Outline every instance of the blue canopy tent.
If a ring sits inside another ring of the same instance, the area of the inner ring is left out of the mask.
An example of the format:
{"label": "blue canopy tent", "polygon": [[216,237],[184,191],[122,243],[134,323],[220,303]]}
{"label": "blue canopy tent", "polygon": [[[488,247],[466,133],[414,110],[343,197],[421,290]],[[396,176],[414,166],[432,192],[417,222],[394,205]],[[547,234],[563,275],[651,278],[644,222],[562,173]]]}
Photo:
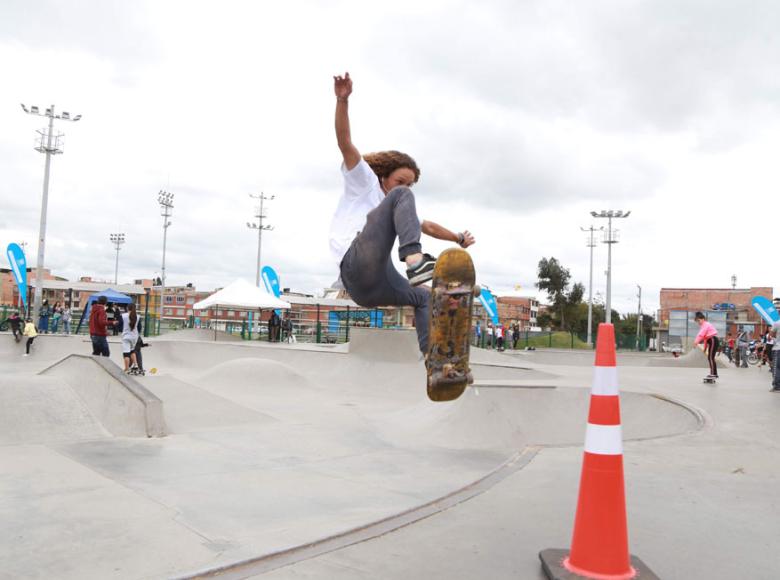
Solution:
{"label": "blue canopy tent", "polygon": [[83,311],[76,330],[76,334],[78,334],[85,318],[88,320],[92,304],[97,301],[100,297],[105,296],[109,303],[120,304],[129,304],[133,303],[133,299],[129,296],[118,292],[110,288],[103,291],[91,295],[88,300],[86,308]]}

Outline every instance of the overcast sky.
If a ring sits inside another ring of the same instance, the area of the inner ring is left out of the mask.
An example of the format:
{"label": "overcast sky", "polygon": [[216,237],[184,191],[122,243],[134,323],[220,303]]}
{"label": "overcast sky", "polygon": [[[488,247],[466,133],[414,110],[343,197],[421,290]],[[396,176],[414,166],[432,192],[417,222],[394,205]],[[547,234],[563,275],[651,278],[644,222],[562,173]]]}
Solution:
{"label": "overcast sky", "polygon": [[[0,173],[0,244],[26,241],[30,264],[35,264],[44,160],[32,144],[45,119],[24,114],[19,103],[84,115],[79,123],[58,122],[56,128],[65,134],[65,153],[52,159],[45,265],[61,276],[113,279],[115,255],[108,234],[123,231],[128,239],[120,254],[120,282],[160,274],[163,229],[156,194],[162,188],[175,194],[172,226],[168,229],[167,278],[170,285],[192,282],[202,290],[225,285],[239,276],[254,281],[257,235],[246,227],[255,210],[249,192],[277,196],[266,208],[272,230],[263,236],[263,263],[276,267],[284,287],[317,294],[338,277],[327,248],[328,225],[343,186],[334,134],[332,76],[349,70],[355,84],[350,109],[353,139],[360,152],[397,148],[414,156],[422,171],[415,189],[420,215],[454,230],[470,229],[478,240],[472,251],[479,281],[500,294],[520,286],[520,293],[534,294],[537,262],[555,256],[587,287],[589,256],[582,227],[607,225],[590,219],[590,210],[631,209],[631,217],[619,221],[620,243],[613,247],[613,308],[636,312],[637,284],[643,287],[643,311],[657,309],[660,287],[728,287],[734,274],[740,287],[770,285],[780,289],[777,261],[777,155],[780,150],[780,4],[772,1],[488,1],[304,2],[37,1],[5,0],[0,7]],[[605,293],[606,245],[598,244],[594,260],[594,292]],[[424,249],[439,253],[447,245],[431,239]]]}

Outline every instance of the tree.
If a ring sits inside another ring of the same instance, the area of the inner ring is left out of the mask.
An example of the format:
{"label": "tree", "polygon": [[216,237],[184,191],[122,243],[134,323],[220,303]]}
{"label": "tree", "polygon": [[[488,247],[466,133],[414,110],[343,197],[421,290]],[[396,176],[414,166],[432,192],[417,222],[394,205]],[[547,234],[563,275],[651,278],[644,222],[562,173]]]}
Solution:
{"label": "tree", "polygon": [[[558,324],[561,329],[573,331],[576,325],[578,305],[581,304],[584,293],[584,285],[576,282],[569,290],[569,284],[571,277],[569,270],[561,265],[555,257],[549,259],[543,258],[539,261],[537,274],[538,280],[536,286],[547,293],[548,299],[551,303],[553,311],[558,315]],[[571,321],[568,325],[567,320]]]}

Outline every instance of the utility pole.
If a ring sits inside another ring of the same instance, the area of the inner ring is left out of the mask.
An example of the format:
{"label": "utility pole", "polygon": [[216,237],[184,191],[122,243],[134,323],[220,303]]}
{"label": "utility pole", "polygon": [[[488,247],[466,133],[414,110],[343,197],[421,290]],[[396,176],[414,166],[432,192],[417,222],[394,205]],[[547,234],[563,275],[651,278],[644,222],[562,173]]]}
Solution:
{"label": "utility pole", "polygon": [[125,242],[125,233],[116,233],[114,234],[110,234],[110,240],[115,247],[116,251],[115,274],[115,286],[118,285],[118,272],[119,254],[121,247]]}
{"label": "utility pole", "polygon": [[593,283],[593,249],[596,244],[594,236],[594,231],[603,230],[603,227],[597,229],[592,225],[588,228],[579,228],[585,232],[589,232],[588,238],[586,240],[586,246],[590,248],[589,286],[588,311],[587,342],[588,346],[593,347],[592,336],[592,331]]}
{"label": "utility pole", "polygon": [[606,317],[605,315],[605,323],[611,324],[611,282],[612,278],[611,265],[612,244],[618,243],[618,237],[619,230],[612,230],[612,218],[626,218],[630,216],[631,211],[625,212],[621,210],[603,210],[600,212],[591,211],[591,215],[595,218],[608,218],[608,230],[602,242],[608,244],[608,267],[606,272],[607,276]]}
{"label": "utility pole", "polygon": [[642,289],[640,285],[637,285],[638,291],[638,303],[637,326],[637,350],[640,350],[642,331],[642,312],[641,305]]}
{"label": "utility pole", "polygon": [[736,275],[732,275],[731,278],[732,289],[735,290],[736,288],[737,283],[737,279]]}
{"label": "utility pole", "polygon": [[160,312],[158,320],[158,334],[159,334],[164,311],[164,299],[166,280],[166,257],[167,235],[167,230],[172,223],[169,218],[172,214],[174,194],[160,189],[158,196],[158,202],[161,208],[161,216],[164,218],[163,223],[163,245],[161,279]]}
{"label": "utility pole", "polygon": [[256,286],[260,286],[261,259],[262,237],[262,232],[265,231],[273,230],[273,226],[263,224],[263,220],[267,217],[264,213],[264,201],[269,201],[274,199],[276,195],[266,196],[262,192],[259,195],[249,194],[250,197],[254,199],[259,199],[260,204],[255,213],[254,216],[259,221],[255,222],[247,222],[247,227],[251,229],[256,229],[258,233],[258,244],[256,266]]}
{"label": "utility pole", "polygon": [[33,311],[33,320],[37,321],[42,301],[43,289],[43,278],[47,217],[48,195],[51,159],[52,155],[63,153],[61,140],[62,134],[53,135],[55,119],[78,122],[82,115],[71,116],[67,111],[56,115],[54,105],[46,109],[44,113],[40,113],[37,106],[28,107],[21,103],[21,106],[25,113],[49,118],[48,129],[38,130],[40,137],[38,144],[35,150],[46,155],[45,162],[38,246],[38,252],[36,268],[36,281]]}

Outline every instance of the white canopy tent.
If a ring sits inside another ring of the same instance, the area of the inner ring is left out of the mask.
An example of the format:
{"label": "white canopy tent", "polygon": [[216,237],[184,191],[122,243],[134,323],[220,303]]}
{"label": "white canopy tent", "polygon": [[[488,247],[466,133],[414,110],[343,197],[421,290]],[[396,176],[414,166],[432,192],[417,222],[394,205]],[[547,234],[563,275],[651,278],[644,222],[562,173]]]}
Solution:
{"label": "white canopy tent", "polygon": [[[291,308],[290,304],[274,296],[266,291],[249,283],[242,279],[239,279],[203,300],[193,305],[193,310],[202,310],[221,307],[240,310],[287,309]],[[215,326],[215,341],[216,339],[216,324]]]}

